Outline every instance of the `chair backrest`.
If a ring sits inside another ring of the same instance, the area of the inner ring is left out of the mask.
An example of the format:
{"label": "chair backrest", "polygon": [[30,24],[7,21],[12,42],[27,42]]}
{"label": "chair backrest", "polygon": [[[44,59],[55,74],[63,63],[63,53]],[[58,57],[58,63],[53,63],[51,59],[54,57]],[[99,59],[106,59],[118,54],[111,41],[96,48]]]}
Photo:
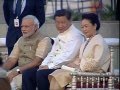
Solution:
{"label": "chair backrest", "polygon": [[114,59],[115,48],[119,47],[119,39],[117,38],[104,38],[104,39],[108,45],[110,50],[111,59],[110,64],[110,68],[109,66],[108,72],[114,73],[114,65],[113,67],[114,63],[113,61]]}
{"label": "chair backrest", "polygon": [[54,42],[54,39],[53,38],[49,38],[51,39],[51,43],[53,46]]}

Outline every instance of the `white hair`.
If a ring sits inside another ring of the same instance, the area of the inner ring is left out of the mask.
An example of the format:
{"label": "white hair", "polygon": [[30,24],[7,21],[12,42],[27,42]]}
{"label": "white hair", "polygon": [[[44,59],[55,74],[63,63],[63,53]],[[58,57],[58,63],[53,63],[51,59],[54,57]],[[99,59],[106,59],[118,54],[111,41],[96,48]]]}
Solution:
{"label": "white hair", "polygon": [[36,24],[39,29],[39,23],[40,23],[36,17],[32,15],[28,15],[24,17],[23,17],[22,21],[24,19],[31,19],[35,22],[33,23]]}

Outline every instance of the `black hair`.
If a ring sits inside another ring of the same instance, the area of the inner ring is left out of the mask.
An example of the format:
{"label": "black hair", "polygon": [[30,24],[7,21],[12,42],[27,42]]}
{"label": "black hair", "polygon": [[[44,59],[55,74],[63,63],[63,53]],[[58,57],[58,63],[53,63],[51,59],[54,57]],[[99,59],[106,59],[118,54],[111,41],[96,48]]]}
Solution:
{"label": "black hair", "polygon": [[97,14],[93,13],[84,13],[86,14],[82,14],[82,21],[84,19],[88,19],[94,26],[96,24],[97,25],[96,30],[98,31],[100,27],[100,22]]}
{"label": "black hair", "polygon": [[71,20],[72,12],[70,10],[66,9],[60,9],[62,10],[58,10],[55,12],[54,19],[58,16],[58,17],[63,16],[67,16],[65,17],[69,20]]}

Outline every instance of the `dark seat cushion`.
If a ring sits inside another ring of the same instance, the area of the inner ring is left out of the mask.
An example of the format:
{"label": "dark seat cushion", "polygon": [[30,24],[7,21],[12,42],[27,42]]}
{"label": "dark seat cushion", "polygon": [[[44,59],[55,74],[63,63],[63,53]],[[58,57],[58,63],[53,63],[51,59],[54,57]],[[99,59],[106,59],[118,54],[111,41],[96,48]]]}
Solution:
{"label": "dark seat cushion", "polygon": [[6,78],[0,78],[0,90],[11,90],[10,84],[8,79]]}

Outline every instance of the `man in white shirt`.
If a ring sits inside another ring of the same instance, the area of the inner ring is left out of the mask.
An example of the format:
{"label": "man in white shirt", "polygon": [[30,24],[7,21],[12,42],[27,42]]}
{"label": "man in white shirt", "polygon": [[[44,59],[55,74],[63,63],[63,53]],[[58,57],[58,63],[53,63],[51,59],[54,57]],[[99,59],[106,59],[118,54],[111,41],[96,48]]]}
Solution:
{"label": "man in white shirt", "polygon": [[38,70],[34,68],[32,69],[30,69],[24,72],[23,75],[22,90],[35,90],[36,86],[38,87],[38,90],[49,90],[49,86],[48,75],[57,69],[61,67],[61,65],[67,64],[67,63],[78,55],[79,49],[81,45],[84,41],[84,36],[73,24],[72,26],[71,17],[71,12],[68,10],[63,9],[56,11],[56,12],[54,16],[56,27],[59,33],[59,34],[55,40],[54,44],[51,51],[44,60],[41,65],[40,65]]}

